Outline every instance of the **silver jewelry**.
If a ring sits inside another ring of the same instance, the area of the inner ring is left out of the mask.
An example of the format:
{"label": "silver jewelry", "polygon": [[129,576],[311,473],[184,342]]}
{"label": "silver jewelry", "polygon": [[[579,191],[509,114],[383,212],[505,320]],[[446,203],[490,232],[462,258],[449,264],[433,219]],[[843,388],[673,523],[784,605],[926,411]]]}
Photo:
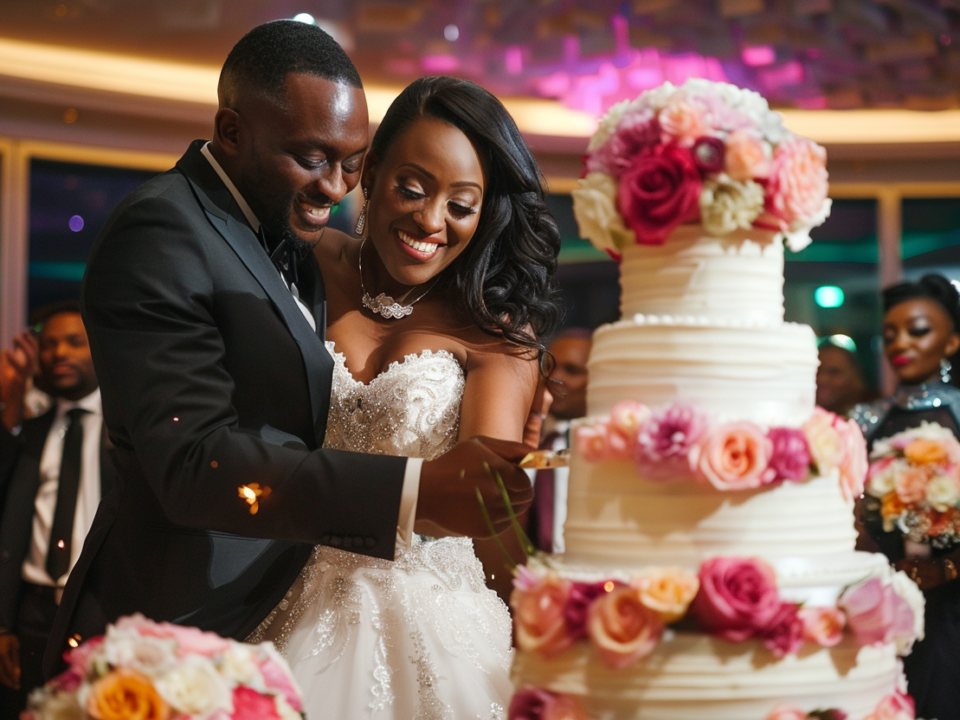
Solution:
{"label": "silver jewelry", "polygon": [[951,379],[952,364],[949,359],[943,358],[940,362],[940,375],[941,381],[945,384],[950,383]]}
{"label": "silver jewelry", "polygon": [[363,234],[366,226],[366,216],[368,204],[368,192],[364,187],[362,191],[364,198],[364,203],[358,217],[355,229],[355,234],[359,236]]}
{"label": "silver jewelry", "polygon": [[358,254],[358,266],[362,296],[361,301],[363,306],[386,319],[400,319],[410,315],[413,311],[413,306],[429,293],[436,283],[436,279],[422,294],[407,305],[400,304],[412,292],[413,288],[402,296],[399,302],[394,300],[391,296],[381,293],[372,298],[365,289],[362,272],[362,250],[367,238],[364,238],[361,243],[360,250]]}

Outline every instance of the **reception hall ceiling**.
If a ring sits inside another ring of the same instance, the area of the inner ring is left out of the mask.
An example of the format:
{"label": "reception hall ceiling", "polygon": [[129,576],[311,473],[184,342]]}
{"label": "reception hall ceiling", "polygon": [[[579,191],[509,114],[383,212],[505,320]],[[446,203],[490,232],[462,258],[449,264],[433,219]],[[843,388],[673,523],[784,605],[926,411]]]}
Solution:
{"label": "reception hall ceiling", "polygon": [[620,99],[667,80],[681,82],[691,75],[727,81],[758,90],[780,108],[878,108],[943,109],[960,107],[960,0],[409,0],[64,0],[0,0],[0,37],[213,65],[219,64],[235,41],[249,28],[264,21],[306,13],[335,34],[357,62],[365,81],[400,86],[423,74],[451,74],[471,78],[501,95],[555,98],[573,108],[597,113]]}

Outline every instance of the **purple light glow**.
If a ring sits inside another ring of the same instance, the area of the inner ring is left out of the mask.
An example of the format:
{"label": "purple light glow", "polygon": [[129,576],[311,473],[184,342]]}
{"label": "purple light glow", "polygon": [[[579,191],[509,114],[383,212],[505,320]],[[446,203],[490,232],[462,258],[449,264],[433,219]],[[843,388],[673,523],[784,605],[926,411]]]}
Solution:
{"label": "purple light glow", "polygon": [[511,46],[506,49],[505,56],[505,65],[508,73],[514,75],[518,75],[522,73],[523,69],[523,64],[522,49],[518,46]]}
{"label": "purple light glow", "polygon": [[812,96],[814,97],[799,98],[795,101],[798,107],[805,110],[819,110],[826,109],[827,105],[827,99],[823,96]]}
{"label": "purple light glow", "polygon": [[68,220],[68,225],[71,231],[75,232],[79,232],[83,229],[84,225],[84,221],[82,217],[78,215],[74,215]]}
{"label": "purple light glow", "polygon": [[421,67],[426,73],[435,74],[440,74],[452,72],[459,68],[459,60],[454,56],[448,54],[426,55],[421,60]]}
{"label": "purple light glow", "polygon": [[747,66],[754,67],[759,67],[769,65],[774,63],[776,59],[776,53],[773,47],[769,46],[756,46],[754,47],[745,47],[741,52],[741,59]]}
{"label": "purple light glow", "polygon": [[792,60],[780,66],[765,69],[758,71],[757,75],[764,89],[768,92],[773,93],[779,88],[785,86],[797,85],[803,83],[805,78],[805,73],[803,65],[795,60]]}

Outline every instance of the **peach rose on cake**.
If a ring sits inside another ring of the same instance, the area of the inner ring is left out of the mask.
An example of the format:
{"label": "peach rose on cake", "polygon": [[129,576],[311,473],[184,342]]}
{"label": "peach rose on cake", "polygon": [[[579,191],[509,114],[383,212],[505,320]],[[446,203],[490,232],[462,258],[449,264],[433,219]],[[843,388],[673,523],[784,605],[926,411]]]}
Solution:
{"label": "peach rose on cake", "polygon": [[679,93],[671,97],[667,104],[659,113],[658,118],[661,131],[661,142],[665,144],[675,142],[681,147],[688,148],[692,146],[696,140],[707,132],[703,109],[698,104],[687,99]]}
{"label": "peach rose on cake", "polygon": [[656,612],[665,624],[677,621],[686,615],[689,606],[699,589],[699,579],[691,573],[681,568],[655,568],[634,579],[633,583],[639,592],[640,601],[648,608]]}
{"label": "peach rose on cake", "polygon": [[576,452],[588,462],[594,463],[606,460],[611,456],[608,440],[608,433],[606,423],[599,421],[588,424],[578,424],[574,432],[574,440]]}
{"label": "peach rose on cake", "polygon": [[798,615],[803,625],[803,637],[807,640],[823,647],[834,647],[841,641],[846,621],[844,613],[836,607],[805,607],[798,610]]}
{"label": "peach rose on cake", "polygon": [[553,657],[561,653],[572,645],[573,639],[567,630],[564,613],[570,591],[570,582],[553,573],[547,573],[540,577],[526,589],[517,586],[511,595],[510,604],[514,611],[517,644],[521,649],[538,653],[544,657]]}
{"label": "peach rose on cake", "polygon": [[649,655],[655,648],[662,635],[664,627],[659,615],[644,605],[636,588],[628,586],[619,586],[596,599],[588,610],[587,628],[589,636],[601,659],[605,664],[615,669],[622,669]]}
{"label": "peach rose on cake", "polygon": [[705,478],[718,490],[739,490],[757,488],[774,480],[775,472],[768,467],[774,446],[759,427],[749,422],[744,421],[724,424],[709,431],[693,450],[690,457],[691,468]]}
{"label": "peach rose on cake", "polygon": [[750,133],[742,130],[738,130],[730,134],[726,139],[725,158],[725,171],[733,180],[743,181],[766,177],[770,171],[770,158],[761,141]]}
{"label": "peach rose on cake", "polygon": [[807,720],[807,713],[796,708],[783,705],[780,705],[768,714],[765,720]]}
{"label": "peach rose on cake", "polygon": [[167,720],[171,715],[171,709],[155,688],[148,677],[138,672],[121,668],[113,671],[97,680],[91,687],[86,704],[86,712],[94,720]]}
{"label": "peach rose on cake", "polygon": [[836,416],[832,413],[816,406],[810,418],[803,424],[802,429],[806,437],[812,458],[822,476],[828,474],[838,466],[843,456],[843,444],[839,433],[835,427]]}
{"label": "peach rose on cake", "polygon": [[754,559],[717,557],[703,562],[698,573],[700,588],[691,605],[689,614],[693,616],[701,629],[733,642],[740,642],[752,637],[774,620],[781,606],[774,570],[762,560]]}
{"label": "peach rose on cake", "polygon": [[842,454],[838,464],[841,488],[844,498],[848,501],[858,496],[863,492],[866,475],[869,466],[865,440],[859,427],[853,420],[844,420],[837,418],[834,426],[838,431],[842,450]]}
{"label": "peach rose on cake", "polygon": [[820,213],[827,198],[828,190],[825,149],[808,139],[794,136],[775,147],[767,188],[768,196],[767,211],[782,222],[781,230],[790,230]]}
{"label": "peach rose on cake", "polygon": [[631,446],[635,444],[637,435],[642,425],[651,415],[651,411],[644,405],[633,400],[626,399],[615,402],[610,411],[610,427],[630,440]]}

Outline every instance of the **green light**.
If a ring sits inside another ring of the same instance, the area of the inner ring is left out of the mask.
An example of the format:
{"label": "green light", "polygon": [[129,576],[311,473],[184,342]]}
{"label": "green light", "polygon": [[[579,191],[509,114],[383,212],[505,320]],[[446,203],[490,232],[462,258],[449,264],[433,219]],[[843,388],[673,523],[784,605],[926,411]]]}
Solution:
{"label": "green light", "polygon": [[817,305],[823,308],[836,308],[842,306],[844,302],[844,292],[840,287],[834,286],[821,286],[816,289],[814,295],[814,299]]}

